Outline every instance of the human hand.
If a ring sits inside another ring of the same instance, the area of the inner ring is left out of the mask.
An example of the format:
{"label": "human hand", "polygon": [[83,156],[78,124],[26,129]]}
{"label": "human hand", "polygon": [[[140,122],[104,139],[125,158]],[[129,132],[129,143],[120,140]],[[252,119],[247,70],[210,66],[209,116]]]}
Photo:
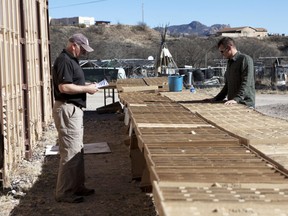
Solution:
{"label": "human hand", "polygon": [[238,103],[234,100],[229,100],[225,102],[224,105],[229,105],[236,104]]}
{"label": "human hand", "polygon": [[94,83],[90,84],[89,83],[86,87],[87,89],[87,93],[91,94],[95,94],[98,90],[98,88],[96,84]]}

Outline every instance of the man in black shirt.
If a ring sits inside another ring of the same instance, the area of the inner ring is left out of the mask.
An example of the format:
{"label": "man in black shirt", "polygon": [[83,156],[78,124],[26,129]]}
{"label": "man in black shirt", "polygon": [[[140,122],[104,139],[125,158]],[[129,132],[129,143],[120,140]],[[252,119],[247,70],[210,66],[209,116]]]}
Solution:
{"label": "man in black shirt", "polygon": [[57,58],[53,66],[53,79],[55,103],[53,109],[53,116],[58,133],[60,159],[55,198],[59,202],[63,202],[78,203],[84,201],[83,196],[94,194],[94,189],[87,189],[84,184],[85,180],[83,143],[83,112],[82,108],[86,108],[86,93],[93,94],[98,90],[95,84],[85,84],[85,79],[83,71],[79,64],[78,58],[88,52],[92,52],[93,50],[89,45],[88,39],[82,34],[78,33],[70,37],[66,47]]}

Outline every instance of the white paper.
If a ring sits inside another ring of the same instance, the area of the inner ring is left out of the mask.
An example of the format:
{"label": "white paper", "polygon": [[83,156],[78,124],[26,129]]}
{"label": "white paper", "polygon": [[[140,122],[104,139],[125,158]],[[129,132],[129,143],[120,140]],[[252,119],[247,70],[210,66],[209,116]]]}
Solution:
{"label": "white paper", "polygon": [[103,80],[98,83],[96,83],[96,87],[99,88],[107,86],[109,86],[109,84],[105,78],[104,80]]}

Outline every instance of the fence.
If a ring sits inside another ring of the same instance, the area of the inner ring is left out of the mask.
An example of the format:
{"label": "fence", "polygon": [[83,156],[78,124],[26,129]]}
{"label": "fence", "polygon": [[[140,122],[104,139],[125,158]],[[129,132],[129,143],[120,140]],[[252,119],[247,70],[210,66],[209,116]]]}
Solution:
{"label": "fence", "polygon": [[4,187],[8,186],[11,176],[16,168],[19,161],[24,158],[29,159],[37,142],[41,137],[44,127],[50,123],[52,115],[51,109],[52,103],[50,63],[48,17],[48,0],[0,0],[0,91],[1,95],[0,104],[1,135],[0,150],[0,179]]}

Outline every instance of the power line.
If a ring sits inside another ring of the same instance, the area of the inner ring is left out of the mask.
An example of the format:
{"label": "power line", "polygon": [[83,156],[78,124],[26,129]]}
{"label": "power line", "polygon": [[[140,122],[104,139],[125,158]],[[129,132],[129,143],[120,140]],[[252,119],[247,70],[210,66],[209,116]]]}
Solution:
{"label": "power line", "polygon": [[105,1],[109,1],[107,0],[99,0],[95,1],[85,2],[72,4],[59,6],[51,7],[48,9],[54,9],[61,8],[70,7],[82,5],[91,4]]}

